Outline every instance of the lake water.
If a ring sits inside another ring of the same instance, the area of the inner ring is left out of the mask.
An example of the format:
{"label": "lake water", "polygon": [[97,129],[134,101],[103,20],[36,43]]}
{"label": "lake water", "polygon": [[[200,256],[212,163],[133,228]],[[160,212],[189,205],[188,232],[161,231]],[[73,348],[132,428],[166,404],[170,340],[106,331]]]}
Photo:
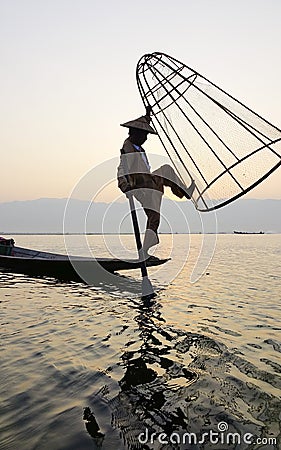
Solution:
{"label": "lake water", "polygon": [[[150,278],[158,295],[152,305],[145,307],[140,299],[141,280],[138,270],[98,280],[91,286],[75,283],[64,283],[51,279],[30,278],[23,275],[0,272],[1,328],[0,411],[0,449],[43,450],[138,449],[280,449],[281,379],[281,235],[174,235],[163,235],[156,255],[173,258],[161,267],[149,269]],[[96,256],[135,254],[133,236],[87,236],[87,244]],[[63,236],[14,236],[18,246],[66,253]],[[87,254],[84,238],[79,236],[67,237],[67,249],[76,254]],[[83,420],[83,409],[88,406],[93,414],[88,421]]]}

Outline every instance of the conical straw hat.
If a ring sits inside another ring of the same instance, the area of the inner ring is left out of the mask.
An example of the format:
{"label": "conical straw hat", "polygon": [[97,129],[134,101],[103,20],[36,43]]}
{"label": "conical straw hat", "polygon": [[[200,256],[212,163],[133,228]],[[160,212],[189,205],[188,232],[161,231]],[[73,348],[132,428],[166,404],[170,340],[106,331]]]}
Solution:
{"label": "conical straw hat", "polygon": [[146,115],[147,116],[142,116],[134,120],[121,124],[121,126],[129,128],[133,128],[140,129],[152,134],[157,134],[157,132],[149,125],[150,117]]}

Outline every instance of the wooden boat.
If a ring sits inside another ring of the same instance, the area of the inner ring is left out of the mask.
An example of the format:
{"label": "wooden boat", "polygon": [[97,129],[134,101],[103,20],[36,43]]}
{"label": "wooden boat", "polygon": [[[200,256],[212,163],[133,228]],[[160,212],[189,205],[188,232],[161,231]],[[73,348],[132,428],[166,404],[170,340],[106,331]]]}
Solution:
{"label": "wooden boat", "polygon": [[264,234],[264,232],[262,231],[258,232],[254,232],[238,231],[233,231],[234,234],[244,234],[242,235],[247,234],[245,235],[252,234],[250,235],[255,234],[261,235],[259,234]]}
{"label": "wooden boat", "polygon": [[[61,280],[85,282],[89,278],[82,275],[97,274],[104,270],[111,273],[118,271],[136,269],[140,267],[140,262],[136,259],[132,259],[126,260],[110,258],[91,258],[75,256],[70,256],[33,250],[14,246],[11,250],[11,255],[0,254],[0,269],[4,269],[9,272],[27,274],[33,276],[43,276],[52,277]],[[147,261],[147,267],[156,266],[163,264],[169,259],[155,259]]]}

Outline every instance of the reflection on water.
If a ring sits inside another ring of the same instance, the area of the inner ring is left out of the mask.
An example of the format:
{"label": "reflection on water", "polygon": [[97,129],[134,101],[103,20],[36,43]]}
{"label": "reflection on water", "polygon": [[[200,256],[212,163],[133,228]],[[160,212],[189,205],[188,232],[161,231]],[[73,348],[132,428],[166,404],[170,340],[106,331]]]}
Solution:
{"label": "reflection on water", "polygon": [[[202,334],[185,333],[178,329],[167,327],[158,307],[139,311],[135,319],[139,326],[138,341],[128,342],[121,357],[125,375],[119,380],[120,391],[113,398],[109,389],[105,389],[100,393],[99,402],[107,404],[113,419],[113,425],[121,431],[125,444],[129,449],[146,448],[158,448],[155,441],[153,446],[140,446],[139,437],[149,436],[147,445],[154,436],[170,436],[176,433],[179,443],[184,443],[183,437],[186,432],[195,433],[198,438],[211,430],[216,431],[219,423],[227,423],[229,433],[237,433],[241,437],[247,433],[257,436],[278,436],[278,418],[281,406],[277,396],[281,391],[281,381],[279,377],[260,370],[240,356],[228,350],[226,346],[219,342]],[[264,382],[270,384],[272,394],[268,395],[262,388]],[[191,447],[193,448],[210,448],[206,445]],[[242,441],[240,448],[249,448]],[[187,447],[179,445],[179,449]],[[265,416],[267,424],[265,428]]]}
{"label": "reflection on water", "polygon": [[[136,292],[132,293],[127,289],[127,281],[135,274],[125,274],[123,290],[100,280],[94,287],[75,283],[59,283],[52,279],[42,280],[0,272],[1,330],[1,356],[0,379],[1,413],[0,420],[1,434],[0,449],[107,449],[210,449],[210,443],[199,443],[199,437],[211,431],[218,432],[218,424],[227,424],[228,431],[242,436],[247,433],[266,439],[274,436],[278,443],[264,446],[267,450],[280,448],[280,431],[279,424],[281,383],[280,302],[281,236],[247,236],[219,236],[215,257],[204,276],[194,285],[187,282],[192,265],[188,264],[173,282],[163,288],[162,283],[170,266],[163,266],[163,271],[151,270],[151,277],[159,293],[155,303],[149,307],[143,307]],[[162,433],[180,440],[179,446],[149,441],[154,432],[156,437]],[[189,446],[183,445],[181,440],[187,431],[196,434],[198,441]],[[239,449],[258,448],[240,441]],[[38,248],[41,237],[33,237],[34,245],[23,244]],[[236,448],[220,443],[213,447],[218,449]],[[60,251],[57,240],[49,250]],[[136,270],[134,284],[141,281]],[[180,250],[182,236],[176,236]],[[197,256],[190,254],[190,262]]]}

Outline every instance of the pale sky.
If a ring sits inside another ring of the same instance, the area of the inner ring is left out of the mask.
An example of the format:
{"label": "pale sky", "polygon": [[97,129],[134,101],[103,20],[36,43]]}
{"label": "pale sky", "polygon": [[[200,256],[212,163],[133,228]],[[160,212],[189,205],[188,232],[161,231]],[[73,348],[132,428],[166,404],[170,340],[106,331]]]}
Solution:
{"label": "pale sky", "polygon": [[[202,74],[281,129],[281,25],[281,0],[160,0],[136,2],[129,1],[61,0],[0,0],[0,58],[1,62],[0,105],[0,140],[1,156],[0,201],[25,200],[47,197],[68,197],[76,183],[88,171],[107,160],[117,156],[127,132],[118,124],[138,117],[144,113],[135,78],[136,63],[143,54],[160,51],[174,56]],[[254,198],[281,198],[280,169],[247,196]],[[161,148],[155,136],[146,145],[147,152],[161,153]]]}

